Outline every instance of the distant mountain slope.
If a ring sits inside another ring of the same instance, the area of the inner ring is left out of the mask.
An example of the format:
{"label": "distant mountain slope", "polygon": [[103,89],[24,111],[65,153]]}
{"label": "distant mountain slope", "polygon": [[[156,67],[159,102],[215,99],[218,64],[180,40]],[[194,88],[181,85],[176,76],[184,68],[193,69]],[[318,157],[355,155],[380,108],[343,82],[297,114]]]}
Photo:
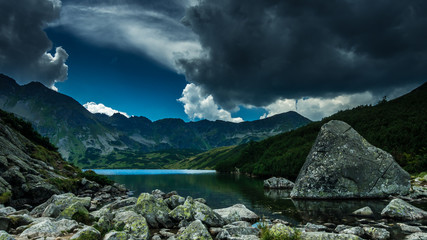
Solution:
{"label": "distant mountain slope", "polygon": [[266,175],[283,176],[291,179],[295,179],[322,125],[331,120],[342,120],[349,124],[372,144],[391,153],[400,165],[410,172],[415,173],[427,170],[427,82],[408,94],[388,102],[384,101],[374,106],[362,106],[349,110],[339,112],[320,121],[311,123],[295,130],[271,137],[259,142],[253,142],[231,149],[227,149],[227,159],[223,158],[224,151],[214,149],[198,155],[196,159],[209,159],[209,164],[200,165],[192,158],[180,161],[181,166],[194,163],[194,166],[201,168],[215,168],[220,171],[230,172],[238,168],[241,172],[258,175]]}
{"label": "distant mountain slope", "polygon": [[[72,98],[49,89],[39,83],[33,82],[23,86],[18,85],[14,80],[0,73],[0,108],[18,115],[31,122],[39,133],[50,138],[53,144],[57,146],[62,156],[80,167],[107,167],[111,165],[123,167],[129,166],[148,167],[160,166],[139,157],[145,153],[175,149],[194,149],[196,154],[198,150],[207,150],[218,147],[240,144],[252,141],[258,141],[277,134],[291,130],[309,123],[308,119],[294,112],[281,114],[265,119],[251,122],[235,123],[220,121],[203,121],[187,123],[180,119],[164,119],[153,122],[144,117],[135,117],[127,118],[117,113],[111,117],[100,114],[92,114]],[[184,155],[179,154],[176,162],[191,151],[186,151]],[[162,156],[177,156],[169,153],[165,155],[162,152]],[[132,161],[141,161],[135,165]],[[130,158],[125,162],[123,158]],[[171,164],[167,160],[165,164]]]}

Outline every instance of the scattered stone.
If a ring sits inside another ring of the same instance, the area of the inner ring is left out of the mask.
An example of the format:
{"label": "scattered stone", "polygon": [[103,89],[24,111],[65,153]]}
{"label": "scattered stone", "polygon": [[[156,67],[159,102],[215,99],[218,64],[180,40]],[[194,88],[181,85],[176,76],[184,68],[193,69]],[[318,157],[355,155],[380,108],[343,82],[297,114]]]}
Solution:
{"label": "scattered stone", "polygon": [[274,237],[283,237],[284,235],[290,238],[296,235],[296,231],[293,228],[286,225],[279,223],[275,223],[277,224],[272,225],[270,229],[271,235]]}
{"label": "scattered stone", "polygon": [[151,194],[156,198],[160,198],[163,199],[163,198],[165,195],[166,194],[162,191],[158,189],[154,189],[156,190],[153,190]]}
{"label": "scattered stone", "polygon": [[68,233],[73,231],[78,225],[77,221],[72,220],[64,219],[57,221],[53,221],[49,219],[44,218],[44,220],[42,217],[41,221],[32,225],[21,233],[19,237],[24,238],[26,237],[31,239],[33,238],[50,237],[54,237],[59,236],[64,233]]}
{"label": "scattered stone", "polygon": [[81,202],[75,202],[66,208],[62,211],[59,217],[67,219],[77,220],[76,221],[88,224],[90,221],[89,213],[87,209],[85,208]]}
{"label": "scattered stone", "polygon": [[104,236],[103,240],[125,240],[130,239],[129,235],[126,233],[122,231],[111,231]]}
{"label": "scattered stone", "polygon": [[12,207],[9,206],[7,207],[0,208],[0,216],[3,215],[3,216],[11,214],[17,211],[16,210],[16,209]]}
{"label": "scattered stone", "polygon": [[258,236],[259,234],[259,229],[257,228],[252,227],[250,223],[243,221],[239,221],[223,226],[222,231],[217,235],[216,239],[227,239],[239,237],[243,239],[248,239],[250,235],[251,236]]}
{"label": "scattered stone", "polygon": [[292,198],[332,199],[337,198],[383,198],[392,195],[405,195],[409,192],[410,186],[410,175],[399,166],[390,154],[370,144],[350,126],[346,123],[341,121],[333,120],[323,125],[315,142],[299,174],[294,187],[291,193]]}
{"label": "scattered stone", "polygon": [[169,233],[169,229],[161,229],[159,232],[160,235],[167,238],[174,236],[175,236],[175,234],[170,232]]}
{"label": "scattered stone", "polygon": [[342,225],[338,225],[335,229],[334,231],[337,233],[339,233],[346,229],[352,228],[350,227],[352,226]]}
{"label": "scattered stone", "polygon": [[403,232],[410,233],[422,232],[422,231],[419,227],[415,226],[411,226],[403,223],[397,223],[397,224],[401,229]]}
{"label": "scattered stone", "polygon": [[213,210],[215,212],[221,216],[227,223],[229,223],[237,221],[247,221],[253,223],[259,220],[259,216],[253,212],[248,209],[242,204],[237,204],[227,208],[217,209]]}
{"label": "scattered stone", "polygon": [[168,205],[170,209],[173,209],[180,205],[184,204],[185,200],[185,198],[175,194],[175,195],[170,196],[169,198],[165,199],[166,204]]}
{"label": "scattered stone", "polygon": [[352,214],[356,216],[369,217],[373,217],[374,215],[373,211],[372,210],[369,206],[367,206],[360,209],[356,210],[352,213]]}
{"label": "scattered stone", "polygon": [[180,233],[175,237],[178,240],[212,240],[212,238],[209,232],[200,220],[195,220],[187,227]]}
{"label": "scattered stone", "polygon": [[37,217],[41,216],[48,206],[48,205],[53,204],[57,206],[61,212],[66,208],[73,204],[77,202],[80,202],[85,208],[89,208],[91,203],[91,199],[90,197],[86,197],[82,198],[81,197],[77,197],[72,193],[64,193],[66,194],[54,195],[45,202],[40,205],[36,207],[31,211],[31,215]]}
{"label": "scattered stone", "polygon": [[381,215],[384,217],[399,219],[406,220],[417,220],[427,218],[427,212],[412,205],[400,199],[394,199],[382,210]]}
{"label": "scattered stone", "polygon": [[304,226],[305,231],[308,232],[315,232],[326,231],[327,229],[328,228],[322,225],[319,225],[313,224],[309,222]]}
{"label": "scattered stone", "polygon": [[382,228],[368,227],[364,227],[363,229],[366,235],[367,235],[371,238],[370,239],[378,240],[382,240],[389,239],[390,238],[390,234],[387,230]]}
{"label": "scattered stone", "polygon": [[280,178],[274,177],[264,180],[264,188],[275,189],[291,189],[294,187],[294,183],[291,181],[285,178],[279,177]]}
{"label": "scattered stone", "polygon": [[341,231],[340,234],[349,234],[356,235],[361,237],[365,234],[365,230],[364,232],[363,228],[359,227],[350,227],[352,228],[348,228]]}
{"label": "scattered stone", "polygon": [[101,234],[98,230],[93,227],[89,226],[86,226],[71,237],[70,240],[96,240],[100,239],[101,235]]}
{"label": "scattered stone", "polygon": [[410,235],[406,236],[405,240],[423,240],[427,239],[427,233],[423,232],[417,232],[419,233],[414,233]]}
{"label": "scattered stone", "polygon": [[188,197],[183,205],[180,205],[173,210],[169,212],[169,216],[177,221],[187,220],[185,221],[200,220],[206,224],[210,227],[214,227],[221,226],[225,225],[225,220],[221,216],[206,205],[202,203],[195,201],[190,197]]}
{"label": "scattered stone", "polygon": [[320,240],[318,239],[327,240],[364,240],[358,236],[349,234],[340,234],[321,232],[302,232],[302,239],[307,240]]}

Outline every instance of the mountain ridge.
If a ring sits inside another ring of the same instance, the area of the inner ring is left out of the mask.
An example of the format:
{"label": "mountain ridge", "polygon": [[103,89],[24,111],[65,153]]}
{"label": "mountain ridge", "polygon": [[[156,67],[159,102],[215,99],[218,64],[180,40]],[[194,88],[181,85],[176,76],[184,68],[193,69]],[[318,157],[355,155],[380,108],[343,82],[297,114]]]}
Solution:
{"label": "mountain ridge", "polygon": [[81,167],[107,167],[107,161],[119,160],[125,157],[133,157],[150,152],[179,149],[207,150],[218,147],[240,144],[251,141],[257,141],[293,129],[311,122],[310,120],[294,112],[280,114],[267,119],[238,123],[205,120],[194,122],[185,122],[181,119],[166,118],[154,121],[142,116],[128,118],[118,113],[110,117],[102,114],[92,114],[72,97],[59,93],[47,88],[40,83],[31,83],[21,86],[12,79],[4,75],[0,75],[0,108],[18,115],[31,122],[38,132],[47,137],[57,146],[62,156]]}

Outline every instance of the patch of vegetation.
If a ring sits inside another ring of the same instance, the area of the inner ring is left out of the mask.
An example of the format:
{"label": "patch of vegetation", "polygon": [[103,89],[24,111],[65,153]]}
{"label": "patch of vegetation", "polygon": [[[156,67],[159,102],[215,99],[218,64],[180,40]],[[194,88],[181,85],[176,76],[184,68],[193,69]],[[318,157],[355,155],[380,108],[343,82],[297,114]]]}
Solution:
{"label": "patch of vegetation", "polygon": [[12,197],[12,193],[9,191],[5,192],[0,195],[0,204],[5,204],[9,202]]}
{"label": "patch of vegetation", "polygon": [[320,121],[311,123],[298,129],[275,136],[259,142],[252,142],[234,153],[227,159],[219,160],[214,169],[223,172],[230,172],[238,168],[242,172],[266,177],[271,176],[282,176],[294,180],[297,176],[311,148],[322,125],[332,120],[340,120],[348,123],[371,144],[392,154],[395,159],[404,169],[413,174],[427,170],[427,127],[427,102],[425,98],[427,94],[427,84],[425,84],[410,93],[399,98],[389,101],[384,100],[373,106],[360,106],[350,110],[341,111]]}
{"label": "patch of vegetation", "polygon": [[57,151],[57,147],[55,146],[50,142],[48,137],[44,137],[40,135],[37,131],[35,131],[32,125],[28,122],[22,119],[15,116],[14,114],[6,112],[2,110],[0,110],[0,117],[4,122],[7,125],[12,128],[16,130],[35,144],[40,145],[49,150]]}
{"label": "patch of vegetation", "polygon": [[83,178],[85,178],[91,181],[93,181],[103,186],[108,185],[110,185],[114,183],[114,182],[107,177],[103,175],[99,175],[94,172],[95,171],[90,170],[86,170],[86,171],[80,173],[80,177]]}
{"label": "patch of vegetation", "polygon": [[50,178],[46,180],[48,181],[47,182],[55,186],[60,190],[64,191],[65,192],[75,192],[77,189],[78,184],[79,180],[78,179],[64,178]]}

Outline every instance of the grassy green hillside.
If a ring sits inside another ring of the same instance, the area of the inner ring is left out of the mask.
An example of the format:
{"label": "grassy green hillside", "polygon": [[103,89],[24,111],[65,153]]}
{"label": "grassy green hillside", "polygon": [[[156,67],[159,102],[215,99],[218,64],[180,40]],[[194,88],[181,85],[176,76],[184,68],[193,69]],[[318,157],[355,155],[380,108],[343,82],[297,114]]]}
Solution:
{"label": "grassy green hillside", "polygon": [[218,150],[219,154],[215,156],[215,151],[207,151],[207,158],[203,154],[197,155],[199,159],[209,158],[209,165],[195,165],[204,168],[214,168],[219,171],[229,172],[239,168],[241,172],[264,176],[282,176],[292,179],[296,178],[322,125],[331,120],[342,120],[349,124],[372,144],[391,153],[402,167],[411,173],[417,173],[427,170],[427,94],[427,83],[409,93],[391,101],[383,101],[374,106],[360,106],[351,110],[341,111],[320,121],[312,123],[298,129],[269,138],[259,142],[253,142],[235,149],[228,149],[227,158],[222,157],[222,151]]}

